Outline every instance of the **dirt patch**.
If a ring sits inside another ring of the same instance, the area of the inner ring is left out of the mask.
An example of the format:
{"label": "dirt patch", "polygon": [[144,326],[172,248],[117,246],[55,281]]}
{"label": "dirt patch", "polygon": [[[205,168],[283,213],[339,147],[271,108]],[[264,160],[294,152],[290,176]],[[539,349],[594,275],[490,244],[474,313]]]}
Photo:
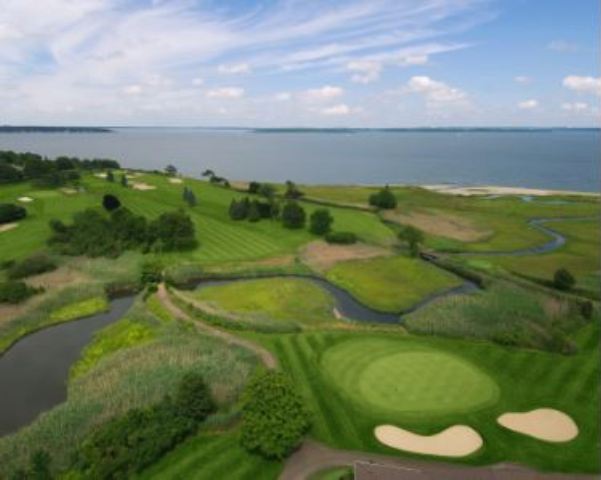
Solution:
{"label": "dirt patch", "polygon": [[493,233],[492,231],[479,229],[468,219],[440,212],[433,213],[419,212],[412,212],[408,214],[404,214],[393,212],[386,212],[382,215],[386,220],[401,224],[411,225],[425,232],[433,235],[442,236],[464,242],[473,242],[485,239]]}
{"label": "dirt patch", "polygon": [[24,196],[23,197],[19,197],[17,200],[20,202],[24,203],[28,203],[33,202],[34,199],[30,197]]}
{"label": "dirt patch", "polygon": [[498,423],[508,429],[548,442],[567,442],[575,438],[579,432],[578,427],[571,417],[564,413],[558,410],[547,408],[540,408],[528,412],[518,413],[507,412],[496,419]]}
{"label": "dirt patch", "polygon": [[6,223],[8,224],[4,224],[0,225],[0,233],[1,233],[12,230],[15,228],[16,228],[20,225],[17,223]]}
{"label": "dirt patch", "polygon": [[387,249],[380,247],[360,243],[349,245],[340,245],[328,244],[327,242],[319,240],[308,244],[301,252],[300,257],[303,262],[313,269],[319,272],[323,272],[338,263],[344,261],[362,259],[366,259],[383,256],[391,255],[391,252]]}
{"label": "dirt patch", "polygon": [[27,278],[27,283],[35,287],[42,287],[47,290],[54,290],[69,285],[85,283],[90,282],[92,279],[79,271],[69,267],[61,267],[53,271],[48,272]]}
{"label": "dirt patch", "polygon": [[463,457],[472,454],[481,448],[483,444],[483,440],[479,433],[469,426],[463,425],[455,425],[448,428],[439,433],[432,435],[420,435],[404,429],[391,425],[381,425],[375,428],[374,433],[377,439],[383,444],[395,449],[407,451],[415,453],[451,457]]}
{"label": "dirt patch", "polygon": [[135,190],[145,191],[150,190],[155,190],[157,186],[146,184],[148,183],[140,182],[133,182],[131,187]]}
{"label": "dirt patch", "polygon": [[169,183],[174,184],[182,184],[183,182],[184,181],[180,178],[169,178]]}

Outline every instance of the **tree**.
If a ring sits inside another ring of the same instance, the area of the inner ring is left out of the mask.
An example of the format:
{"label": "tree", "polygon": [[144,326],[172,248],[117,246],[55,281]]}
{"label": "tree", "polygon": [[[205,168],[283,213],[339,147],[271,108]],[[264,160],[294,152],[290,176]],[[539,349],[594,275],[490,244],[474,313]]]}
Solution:
{"label": "tree", "polygon": [[242,220],[247,218],[250,206],[250,202],[248,198],[245,198],[241,200],[232,199],[229,209],[229,215],[232,220]]}
{"label": "tree", "polygon": [[259,202],[255,200],[254,200],[250,202],[250,204],[248,212],[248,220],[251,222],[256,222],[260,220],[261,219],[261,215],[259,207]]}
{"label": "tree", "polygon": [[396,208],[397,204],[396,198],[390,189],[388,185],[383,189],[369,196],[369,204],[378,208],[385,209],[392,209]]}
{"label": "tree", "polygon": [[328,209],[322,208],[314,210],[310,217],[310,229],[311,233],[318,235],[324,235],[328,233],[331,229],[332,224],[334,220],[330,213]]}
{"label": "tree", "polygon": [[27,213],[26,209],[18,205],[6,203],[0,203],[0,224],[12,222],[20,220],[26,217]]}
{"label": "tree", "polygon": [[170,164],[165,167],[165,171],[167,175],[172,176],[178,175],[177,174],[177,169],[174,165]]}
{"label": "tree", "polygon": [[106,211],[111,212],[117,209],[121,206],[121,203],[117,197],[111,194],[105,194],[103,197],[103,203],[102,201],[103,206]]}
{"label": "tree", "polygon": [[215,175],[214,171],[210,169],[207,169],[203,171],[201,175],[204,177],[214,177]]}
{"label": "tree", "polygon": [[0,184],[6,183],[10,183],[19,182],[23,177],[22,173],[18,169],[7,163],[0,162]]}
{"label": "tree", "polygon": [[283,207],[281,216],[283,227],[291,229],[299,229],[304,227],[306,219],[306,214],[304,210],[301,205],[297,201],[289,200]]}
{"label": "tree", "polygon": [[423,232],[415,227],[410,225],[402,228],[398,235],[400,239],[406,241],[409,245],[409,249],[411,257],[417,257],[419,253],[419,244],[423,242],[424,238]]}
{"label": "tree", "polygon": [[270,184],[266,183],[264,183],[260,185],[258,192],[258,193],[264,197],[268,199],[270,199],[274,197],[276,192],[276,190],[274,186]]}
{"label": "tree", "polygon": [[572,289],[575,284],[575,279],[571,273],[565,268],[560,268],[555,272],[553,280],[553,284],[557,289],[565,291]]}
{"label": "tree", "polygon": [[121,179],[121,185],[124,187],[128,187],[128,180],[126,174],[122,174]]}
{"label": "tree", "polygon": [[114,175],[112,171],[113,170],[108,170],[106,174],[106,180],[109,182],[114,182],[115,180]]}
{"label": "tree", "polygon": [[148,227],[149,243],[155,250],[162,251],[184,250],[193,248],[197,246],[197,242],[195,236],[195,227],[190,217],[181,210],[173,212],[164,213],[155,220],[151,222]]}
{"label": "tree", "polygon": [[243,395],[242,414],[241,441],[244,448],[270,459],[283,459],[299,446],[310,425],[308,410],[305,406],[304,401],[293,383],[285,374],[278,372],[266,372],[251,381]]}
{"label": "tree", "polygon": [[290,199],[297,199],[303,196],[305,194],[299,190],[296,186],[294,182],[287,180],[286,183],[286,190],[284,194],[284,197]]}
{"label": "tree", "polygon": [[216,410],[216,405],[213,399],[209,388],[200,374],[192,373],[186,373],[179,384],[175,399],[176,407],[180,414],[197,422],[201,422],[210,414]]}
{"label": "tree", "polygon": [[187,187],[184,187],[183,196],[184,201],[191,207],[192,207],[196,206],[197,202],[196,197],[193,191]]}
{"label": "tree", "polygon": [[248,193],[252,194],[256,194],[259,193],[259,192],[261,185],[260,183],[255,181],[251,181],[248,186]]}

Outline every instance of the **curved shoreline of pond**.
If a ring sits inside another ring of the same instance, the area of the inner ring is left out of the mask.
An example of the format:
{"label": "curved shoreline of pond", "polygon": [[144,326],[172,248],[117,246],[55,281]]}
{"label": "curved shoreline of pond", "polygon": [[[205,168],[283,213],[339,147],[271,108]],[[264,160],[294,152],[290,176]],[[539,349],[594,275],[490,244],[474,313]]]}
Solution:
{"label": "curved shoreline of pond", "polygon": [[80,357],[81,352],[90,342],[95,332],[122,318],[135,300],[135,294],[125,297],[110,300],[109,310],[86,317],[44,327],[20,338],[0,356],[0,437],[12,433],[33,422],[40,414],[65,401],[67,397],[69,371],[71,367]]}

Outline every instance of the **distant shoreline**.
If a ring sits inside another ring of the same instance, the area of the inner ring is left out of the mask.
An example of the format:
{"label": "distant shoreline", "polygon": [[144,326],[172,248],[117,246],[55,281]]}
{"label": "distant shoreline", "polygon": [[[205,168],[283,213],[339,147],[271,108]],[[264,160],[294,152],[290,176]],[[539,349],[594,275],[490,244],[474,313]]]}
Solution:
{"label": "distant shoreline", "polygon": [[65,126],[59,126],[55,127],[51,126],[16,126],[0,125],[0,133],[111,133],[114,131],[104,127],[87,127]]}

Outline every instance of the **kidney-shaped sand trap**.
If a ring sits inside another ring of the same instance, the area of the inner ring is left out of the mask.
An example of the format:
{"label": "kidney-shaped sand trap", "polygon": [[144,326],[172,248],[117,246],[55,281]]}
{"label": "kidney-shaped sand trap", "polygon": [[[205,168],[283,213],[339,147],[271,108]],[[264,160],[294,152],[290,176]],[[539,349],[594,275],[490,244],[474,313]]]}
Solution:
{"label": "kidney-shaped sand trap", "polygon": [[558,410],[547,408],[540,408],[528,412],[518,413],[511,412],[503,414],[497,418],[498,423],[511,430],[542,440],[550,442],[566,442],[575,438],[579,432],[577,425],[570,416]]}
{"label": "kidney-shaped sand trap", "polygon": [[463,425],[454,425],[436,434],[430,435],[420,435],[392,425],[380,425],[375,428],[374,432],[377,439],[383,444],[396,449],[423,454],[452,457],[462,457],[473,453],[480,449],[483,444],[483,440],[479,433],[469,426]]}

